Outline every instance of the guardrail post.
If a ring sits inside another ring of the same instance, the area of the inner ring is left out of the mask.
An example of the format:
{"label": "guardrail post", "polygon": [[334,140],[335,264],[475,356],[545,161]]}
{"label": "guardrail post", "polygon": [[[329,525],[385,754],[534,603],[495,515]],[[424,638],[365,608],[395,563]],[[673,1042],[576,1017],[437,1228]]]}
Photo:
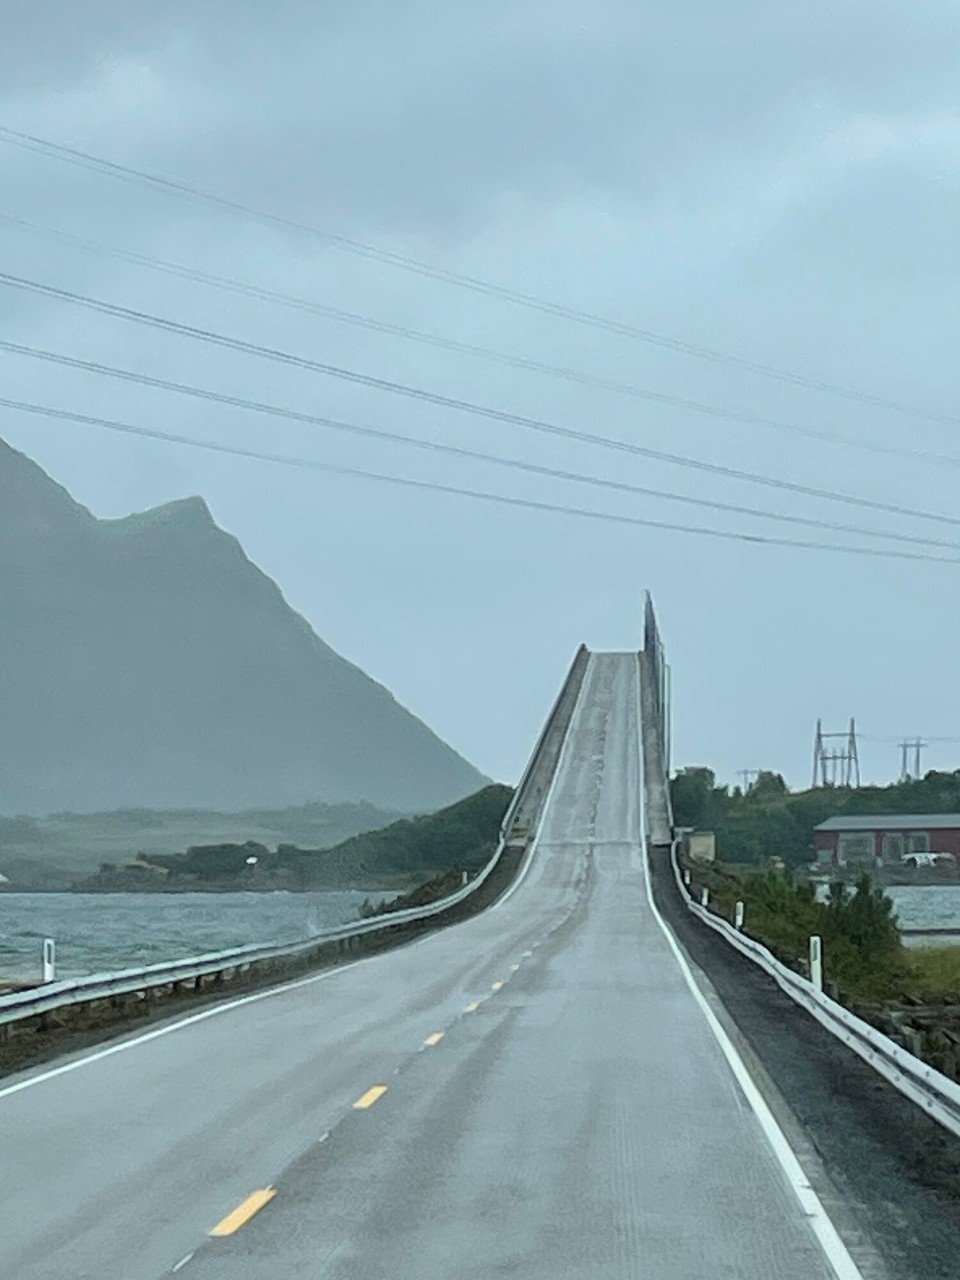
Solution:
{"label": "guardrail post", "polygon": [[41,964],[41,979],[43,983],[53,982],[55,978],[55,939],[45,938],[42,943]]}
{"label": "guardrail post", "polygon": [[469,879],[469,874],[465,869],[461,874],[461,886],[467,886]]}
{"label": "guardrail post", "polygon": [[737,901],[735,907],[734,927],[739,931],[742,930],[744,921],[744,903],[741,901]]}
{"label": "guardrail post", "polygon": [[683,871],[683,881],[686,886],[689,887],[691,883],[691,873],[689,868],[685,868]]}
{"label": "guardrail post", "polygon": [[709,905],[709,890],[706,886],[701,889],[701,906],[706,907]]}
{"label": "guardrail post", "polygon": [[823,990],[822,944],[820,936],[812,935],[809,939],[809,959],[810,981],[819,991]]}

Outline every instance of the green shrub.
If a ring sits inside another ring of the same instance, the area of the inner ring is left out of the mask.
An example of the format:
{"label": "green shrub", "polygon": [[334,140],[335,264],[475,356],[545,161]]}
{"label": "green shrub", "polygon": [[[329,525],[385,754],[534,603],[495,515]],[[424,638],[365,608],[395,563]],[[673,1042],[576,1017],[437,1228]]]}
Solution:
{"label": "green shrub", "polygon": [[829,902],[817,903],[811,883],[792,884],[788,878],[773,872],[738,877],[718,865],[711,874],[711,898],[714,908],[731,919],[737,899],[745,902],[745,931],[768,947],[784,963],[801,969],[807,956],[810,935],[818,935],[822,938],[825,975],[851,997],[865,1001],[882,1001],[896,996],[911,986],[908,958],[900,938],[891,900],[864,876],[852,891],[839,882],[831,886]]}

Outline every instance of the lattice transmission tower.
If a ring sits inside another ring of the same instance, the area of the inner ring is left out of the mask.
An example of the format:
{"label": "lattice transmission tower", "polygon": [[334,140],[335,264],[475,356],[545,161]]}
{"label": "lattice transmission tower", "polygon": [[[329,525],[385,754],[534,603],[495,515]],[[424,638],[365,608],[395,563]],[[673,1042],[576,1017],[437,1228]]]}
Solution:
{"label": "lattice transmission tower", "polygon": [[[817,720],[815,737],[812,786],[816,788],[832,786],[859,787],[861,783],[857,735],[855,719],[851,718],[847,732],[823,732],[821,719]],[[843,741],[843,747],[833,746],[839,740]]]}

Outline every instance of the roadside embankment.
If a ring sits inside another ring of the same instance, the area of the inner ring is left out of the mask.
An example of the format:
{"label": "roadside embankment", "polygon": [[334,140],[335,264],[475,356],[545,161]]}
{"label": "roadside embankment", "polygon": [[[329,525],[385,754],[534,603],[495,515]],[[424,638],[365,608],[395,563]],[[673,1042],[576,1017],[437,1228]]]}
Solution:
{"label": "roadside embankment", "polygon": [[710,894],[709,909],[733,923],[736,901],[744,903],[744,932],[767,947],[781,962],[808,977],[808,940],[812,934],[822,938],[825,991],[862,1019],[951,1079],[960,1081],[960,948],[912,949],[903,946],[890,900],[865,877],[854,887],[833,885],[827,902],[817,901],[809,882],[794,884],[776,872],[741,874],[721,864],[688,867],[695,897],[706,887]]}

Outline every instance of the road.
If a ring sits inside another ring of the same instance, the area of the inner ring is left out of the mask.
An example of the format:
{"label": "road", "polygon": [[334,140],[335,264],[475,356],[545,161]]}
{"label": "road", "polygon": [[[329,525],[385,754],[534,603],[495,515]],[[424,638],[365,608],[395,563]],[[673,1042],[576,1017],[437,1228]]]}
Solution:
{"label": "road", "polygon": [[[280,1276],[361,1280],[486,1277],[693,1280],[824,1280],[833,1274],[805,1212],[650,907],[642,868],[637,655],[592,655],[529,871],[493,910],[413,945],[225,1006],[0,1085],[0,1275],[28,1280],[155,1280],[174,1271],[188,1280],[260,1280]],[[215,1223],[231,1229],[252,1209],[255,1190],[268,1202],[231,1234],[210,1238]]]}

